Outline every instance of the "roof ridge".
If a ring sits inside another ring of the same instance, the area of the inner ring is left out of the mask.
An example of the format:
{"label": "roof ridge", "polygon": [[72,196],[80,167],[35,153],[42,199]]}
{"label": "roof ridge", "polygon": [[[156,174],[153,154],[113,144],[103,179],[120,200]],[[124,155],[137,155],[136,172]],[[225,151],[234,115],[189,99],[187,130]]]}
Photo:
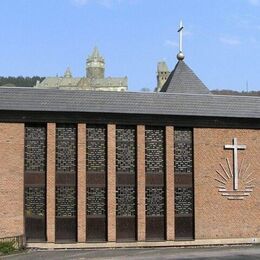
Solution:
{"label": "roof ridge", "polygon": [[50,92],[53,91],[61,93],[64,92],[71,92],[77,94],[78,92],[89,93],[94,93],[98,95],[109,94],[113,94],[126,95],[131,94],[148,95],[152,95],[157,96],[155,95],[176,96],[202,96],[200,97],[205,96],[216,98],[220,97],[231,98],[247,98],[260,99],[260,97],[256,96],[238,95],[221,95],[209,93],[210,94],[192,93],[184,93],[164,92],[151,92],[131,91],[124,92],[118,91],[102,91],[88,90],[80,89],[76,90],[68,89],[46,88],[21,87],[17,86],[15,87],[1,86],[0,89],[7,89],[13,91],[18,90],[33,91],[37,92],[42,91],[46,91]]}

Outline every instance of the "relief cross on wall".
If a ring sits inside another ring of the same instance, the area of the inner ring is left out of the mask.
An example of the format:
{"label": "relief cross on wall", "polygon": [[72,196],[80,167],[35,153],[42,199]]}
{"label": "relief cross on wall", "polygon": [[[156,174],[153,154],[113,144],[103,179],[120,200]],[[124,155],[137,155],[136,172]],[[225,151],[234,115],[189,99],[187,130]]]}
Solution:
{"label": "relief cross on wall", "polygon": [[238,190],[238,150],[241,149],[246,149],[246,145],[238,145],[237,140],[237,138],[234,138],[233,141],[233,145],[224,145],[225,149],[232,149],[233,151],[233,174],[234,172],[233,181],[234,184],[233,188],[234,190]]}
{"label": "relief cross on wall", "polygon": [[220,162],[221,171],[217,170],[218,178],[215,179],[218,183],[219,192],[225,197],[230,200],[241,200],[250,195],[253,190],[254,185],[253,187],[252,182],[255,180],[251,178],[252,174],[249,170],[250,168],[250,164],[245,164],[243,158],[239,166],[238,154],[238,150],[246,150],[246,145],[242,144],[238,144],[237,138],[233,138],[233,144],[228,144],[224,145],[224,149],[233,150],[233,167],[232,169],[228,159],[226,157],[226,162],[227,166],[225,168]]}

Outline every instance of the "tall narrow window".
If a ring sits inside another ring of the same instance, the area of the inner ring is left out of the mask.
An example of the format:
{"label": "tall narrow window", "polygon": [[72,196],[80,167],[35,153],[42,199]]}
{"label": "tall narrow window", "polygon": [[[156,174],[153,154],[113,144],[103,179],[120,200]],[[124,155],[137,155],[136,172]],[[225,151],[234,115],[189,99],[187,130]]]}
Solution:
{"label": "tall narrow window", "polygon": [[34,124],[36,125],[25,125],[25,174],[24,178],[25,188],[24,190],[25,192],[24,196],[25,200],[25,231],[26,239],[30,241],[46,241],[46,172],[46,125]]}
{"label": "tall narrow window", "polygon": [[87,196],[87,202],[86,209],[87,207],[86,218],[86,227],[87,241],[105,241],[107,238],[107,227],[106,229],[107,221],[107,180],[106,176],[107,172],[106,162],[107,152],[107,131],[105,125],[87,125],[86,135],[87,145],[86,158],[87,186],[86,184],[87,190],[86,192]]}
{"label": "tall narrow window", "polygon": [[136,128],[131,126],[117,126],[116,131],[116,234],[117,240],[136,240]]}
{"label": "tall narrow window", "polygon": [[194,225],[193,202],[193,133],[192,129],[186,128],[175,128],[174,133],[174,162],[175,184],[175,235],[176,239],[194,239]]}
{"label": "tall narrow window", "polygon": [[165,132],[163,127],[146,127],[145,132],[145,158],[146,180],[146,240],[165,240]]}
{"label": "tall narrow window", "polygon": [[56,240],[61,240],[76,241],[77,229],[77,221],[76,217],[77,213],[77,202],[76,187],[77,155],[77,130],[76,125],[70,124],[57,124],[56,129],[56,229]]}

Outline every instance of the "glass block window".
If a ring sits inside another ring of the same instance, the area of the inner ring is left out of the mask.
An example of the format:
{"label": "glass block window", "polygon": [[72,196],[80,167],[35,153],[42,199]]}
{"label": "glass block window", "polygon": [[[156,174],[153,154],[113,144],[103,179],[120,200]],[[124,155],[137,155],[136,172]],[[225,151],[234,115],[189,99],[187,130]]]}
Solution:
{"label": "glass block window", "polygon": [[149,216],[164,216],[165,208],[165,194],[164,187],[146,187],[146,215]]}
{"label": "glass block window", "polygon": [[193,192],[192,187],[179,187],[175,188],[175,213],[181,215],[192,214],[193,212]]}
{"label": "glass block window", "polygon": [[46,127],[44,126],[26,126],[25,129],[25,172],[36,172],[45,173],[46,169]]}
{"label": "glass block window", "polygon": [[94,216],[94,215],[98,216],[98,215],[102,216],[106,215],[106,188],[104,187],[88,187],[87,190],[87,215],[90,216]]}
{"label": "glass block window", "polygon": [[76,157],[77,151],[76,153],[77,145],[77,129],[75,125],[71,124],[57,124],[56,131],[56,172],[59,173],[76,173],[77,158]]}
{"label": "glass block window", "polygon": [[125,126],[118,126],[116,130],[116,168],[117,172],[124,173],[131,173],[135,174],[136,166],[136,131],[135,127]]}
{"label": "glass block window", "polygon": [[100,125],[88,125],[87,128],[87,137],[86,135],[87,143],[87,153],[86,157],[87,161],[86,163],[88,172],[97,172],[102,173],[106,172],[106,147],[107,149],[106,140],[106,126]]}
{"label": "glass block window", "polygon": [[136,214],[136,193],[135,188],[134,186],[130,187],[125,187],[121,186],[116,188],[116,212],[117,216],[135,216]]}
{"label": "glass block window", "polygon": [[45,202],[46,204],[45,197],[45,187],[25,187],[25,211],[26,217],[39,216],[45,216]]}
{"label": "glass block window", "polygon": [[77,209],[76,198],[76,187],[64,186],[56,186],[56,217],[72,217],[76,216]]}
{"label": "glass block window", "polygon": [[145,132],[145,163],[146,173],[152,173],[163,174],[164,172],[164,129],[161,127],[146,127]]}
{"label": "glass block window", "polygon": [[176,128],[174,131],[174,161],[175,159],[174,165],[174,169],[176,174],[191,174],[193,170],[192,164],[193,162],[193,154],[192,156],[193,151],[192,146],[193,146],[192,141],[192,130],[188,129],[180,129]]}
{"label": "glass block window", "polygon": [[116,236],[118,241],[123,240],[127,240],[132,241],[136,240],[136,203],[137,205],[136,197],[137,199],[136,192],[136,126],[122,125],[117,125],[116,128]]}
{"label": "glass block window", "polygon": [[194,190],[193,169],[193,128],[188,128],[176,127],[174,130],[174,163],[175,185],[175,193],[174,197],[175,201],[175,235],[176,239],[194,239],[194,215],[193,211],[194,205],[194,195],[193,188]]}

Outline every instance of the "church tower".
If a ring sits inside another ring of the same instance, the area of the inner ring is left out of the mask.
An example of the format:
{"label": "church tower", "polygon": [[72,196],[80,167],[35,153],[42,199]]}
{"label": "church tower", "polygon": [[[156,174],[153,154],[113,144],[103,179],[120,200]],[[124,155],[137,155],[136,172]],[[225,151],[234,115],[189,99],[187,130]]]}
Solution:
{"label": "church tower", "polygon": [[97,47],[95,47],[92,53],[88,58],[86,64],[86,77],[92,79],[103,79],[104,77],[105,66],[105,62],[102,56],[101,56]]}
{"label": "church tower", "polygon": [[157,92],[159,92],[166,81],[170,73],[167,65],[165,61],[160,61],[162,62],[158,62],[157,67],[157,86],[155,90]]}

